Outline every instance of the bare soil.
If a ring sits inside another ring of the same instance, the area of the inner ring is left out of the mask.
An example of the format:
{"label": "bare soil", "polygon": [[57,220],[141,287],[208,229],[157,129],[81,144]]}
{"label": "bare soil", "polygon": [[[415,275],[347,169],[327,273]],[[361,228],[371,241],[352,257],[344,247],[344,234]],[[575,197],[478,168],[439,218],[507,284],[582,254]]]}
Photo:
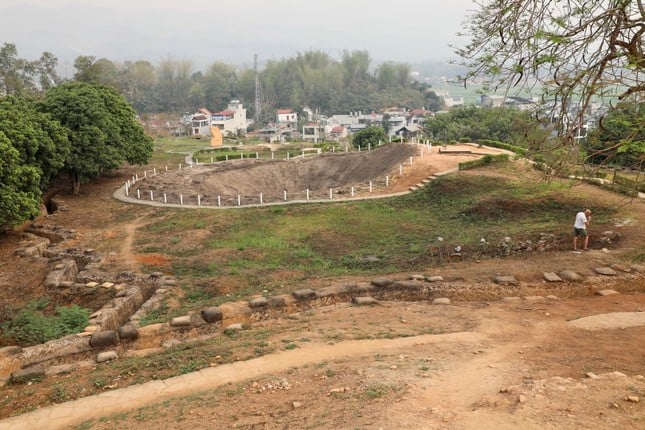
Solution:
{"label": "bare soil", "polygon": [[[629,265],[620,256],[642,246],[645,233],[643,202],[631,201],[589,185],[579,185],[574,192],[622,205],[634,205],[631,211],[635,216],[621,230],[625,239],[608,253],[598,249],[586,253],[556,252],[470,263],[454,261],[431,272],[455,282],[464,282],[474,287],[448,306],[432,305],[428,302],[382,301],[377,306],[362,307],[341,303],[252,323],[243,338],[246,343],[231,360],[246,363],[240,372],[215,354],[210,365],[231,376],[227,384],[187,397],[154,404],[154,393],[150,393],[151,406],[107,418],[78,416],[85,429],[187,428],[246,429],[572,429],[605,428],[643,429],[645,419],[645,365],[645,326],[583,330],[566,322],[587,316],[645,311],[645,279],[632,270],[614,279],[594,274],[595,267],[615,265],[628,269]],[[64,196],[61,200],[64,210],[43,220],[77,230],[80,238],[66,246],[97,247],[106,255],[105,266],[117,271],[138,270],[147,259],[169,260],[164,254],[138,254],[133,245],[138,229],[155,208],[123,204],[111,198],[112,191],[137,170],[124,168],[118,174],[82,188],[80,196]],[[30,386],[10,385],[0,389],[0,417],[62,401],[74,390],[87,395],[130,385],[138,376],[120,373],[101,383],[87,378],[91,369],[82,369],[72,374],[55,376]],[[45,293],[42,283],[49,264],[41,260],[20,258],[13,254],[20,240],[15,233],[0,237],[0,304],[21,304]],[[438,155],[436,147],[431,157],[418,158],[394,181],[388,193],[405,190],[431,174],[453,168],[471,155]],[[489,284],[492,276],[511,273],[525,285],[515,293],[530,298],[515,302],[500,301],[498,288]],[[544,271],[575,270],[588,278],[583,284],[547,284],[541,279]],[[252,183],[254,168],[228,172],[227,183]],[[259,346],[273,350],[260,361],[248,360],[247,352]],[[592,295],[594,290],[611,287],[624,293],[603,297]],[[392,171],[402,159],[397,155],[382,173]],[[560,300],[534,299],[529,296],[555,294]],[[214,185],[206,175],[198,182],[210,190]],[[327,286],[314,278],[302,288]],[[405,346],[392,345],[395,338],[409,341]],[[259,174],[258,183],[277,182]],[[597,379],[584,376],[589,372],[601,376]],[[249,193],[259,190],[250,185]]]}

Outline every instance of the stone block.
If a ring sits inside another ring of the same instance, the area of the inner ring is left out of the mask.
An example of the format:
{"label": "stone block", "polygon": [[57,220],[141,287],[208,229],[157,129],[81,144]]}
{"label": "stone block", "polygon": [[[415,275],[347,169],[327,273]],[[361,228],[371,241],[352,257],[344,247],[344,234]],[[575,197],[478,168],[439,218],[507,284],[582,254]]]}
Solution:
{"label": "stone block", "polygon": [[554,272],[544,272],[543,276],[546,281],[551,282],[560,282],[564,281]]}
{"label": "stone block", "polygon": [[249,307],[254,308],[263,308],[267,307],[269,302],[267,298],[265,297],[258,297],[251,299],[248,303]]}
{"label": "stone block", "polygon": [[447,305],[451,304],[451,300],[448,298],[436,298],[432,300],[432,304],[435,305]]}
{"label": "stone block", "polygon": [[298,300],[310,300],[316,297],[316,292],[310,289],[302,289],[304,290],[299,290],[292,292],[293,297]]}
{"label": "stone block", "polygon": [[609,267],[597,267],[599,268],[595,268],[595,272],[602,275],[609,276],[616,276],[617,274],[617,272],[613,269]]}
{"label": "stone block", "polygon": [[207,322],[210,323],[218,322],[223,320],[223,315],[221,310],[217,307],[210,307],[202,310],[201,313],[202,318]]}
{"label": "stone block", "polygon": [[90,339],[90,346],[96,348],[100,348],[108,346],[113,346],[118,344],[118,333],[114,330],[108,330],[104,331],[98,332],[93,333]]}
{"label": "stone block", "polygon": [[19,383],[27,382],[31,380],[39,380],[45,378],[46,372],[44,368],[37,366],[17,370],[11,373],[11,381]]}
{"label": "stone block", "polygon": [[436,275],[432,275],[434,276],[426,276],[425,279],[428,282],[440,282],[444,281],[444,278],[442,276]]}
{"label": "stone block", "polygon": [[100,363],[109,361],[114,360],[118,358],[118,355],[116,351],[105,351],[98,354],[96,359],[97,363]]}
{"label": "stone block", "polygon": [[375,286],[376,287],[383,288],[388,286],[392,284],[393,281],[389,279],[383,278],[378,278],[380,279],[375,279],[371,281],[371,284]]}
{"label": "stone block", "polygon": [[185,315],[185,316],[176,317],[171,319],[170,325],[173,327],[188,327],[192,325],[191,317],[189,315]]}
{"label": "stone block", "polygon": [[604,289],[602,290],[598,290],[594,293],[597,295],[602,296],[606,296],[620,294],[620,293],[614,290],[608,289]]}
{"label": "stone block", "polygon": [[137,328],[131,324],[127,324],[119,328],[118,333],[120,339],[126,341],[132,341],[136,340],[139,336],[139,332]]}
{"label": "stone block", "polygon": [[283,297],[270,297],[269,300],[269,306],[271,307],[275,307],[277,308],[286,306],[286,299]]}
{"label": "stone block", "polygon": [[370,305],[374,305],[378,303],[378,301],[372,297],[366,297],[368,296],[364,297],[355,297],[352,299],[352,303],[358,306]]}

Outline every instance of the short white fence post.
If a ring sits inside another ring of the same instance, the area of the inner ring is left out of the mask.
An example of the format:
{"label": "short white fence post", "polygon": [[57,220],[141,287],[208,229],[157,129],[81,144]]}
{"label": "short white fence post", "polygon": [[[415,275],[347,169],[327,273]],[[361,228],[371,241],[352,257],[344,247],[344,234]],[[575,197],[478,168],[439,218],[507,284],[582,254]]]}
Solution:
{"label": "short white fence post", "polygon": [[180,194],[180,205],[183,205],[183,196],[184,195]]}
{"label": "short white fence post", "polygon": [[373,190],[373,185],[372,181],[369,181],[369,192],[372,192]]}
{"label": "short white fence post", "polygon": [[201,206],[201,195],[199,195],[197,196],[198,206]]}
{"label": "short white fence post", "polygon": [[163,196],[164,204],[168,203],[167,202],[167,194],[165,193],[163,193]]}
{"label": "short white fence post", "polygon": [[285,189],[283,193],[284,195],[284,201],[287,201],[287,192]]}
{"label": "short white fence post", "polygon": [[147,178],[147,171],[144,170],[144,178]]}
{"label": "short white fence post", "polygon": [[241,197],[238,193],[237,198],[238,207],[239,206],[241,206]]}
{"label": "short white fence post", "polygon": [[151,189],[150,194],[150,201],[154,201],[153,191]]}
{"label": "short white fence post", "polygon": [[410,157],[409,160],[410,165],[414,164],[413,163],[413,157]]}
{"label": "short white fence post", "polygon": [[389,176],[386,176],[386,187],[390,186],[389,185]]}
{"label": "short white fence post", "polygon": [[263,203],[263,195],[261,192],[259,196],[260,201],[260,205],[264,204]]}
{"label": "short white fence post", "polygon": [[354,197],[354,186],[352,186],[351,189],[351,197]]}
{"label": "short white fence post", "polygon": [[140,199],[141,198],[140,193],[140,189],[137,189],[137,199]]}
{"label": "short white fence post", "polygon": [[399,174],[402,175],[403,173],[403,167],[401,163],[399,166]]}
{"label": "short white fence post", "polygon": [[217,203],[218,207],[221,206],[221,197],[219,194],[217,197]]}
{"label": "short white fence post", "polygon": [[308,188],[306,191],[306,200],[309,200],[310,194],[310,192]]}
{"label": "short white fence post", "polygon": [[333,199],[333,189],[331,188],[329,188],[329,196],[330,200]]}

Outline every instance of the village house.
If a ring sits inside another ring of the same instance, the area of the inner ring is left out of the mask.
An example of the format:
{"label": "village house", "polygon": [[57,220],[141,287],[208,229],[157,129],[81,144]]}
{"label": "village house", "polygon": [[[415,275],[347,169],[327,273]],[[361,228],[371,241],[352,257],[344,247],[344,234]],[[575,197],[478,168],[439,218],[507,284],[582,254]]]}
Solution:
{"label": "village house", "polygon": [[248,124],[246,116],[246,110],[238,100],[232,100],[228,105],[226,110],[212,114],[211,119],[211,124],[221,130],[223,135],[228,136],[234,136],[246,134]]}
{"label": "village house", "polygon": [[201,108],[191,116],[191,136],[197,138],[206,137],[210,137],[210,121],[212,114],[207,108]]}
{"label": "village house", "polygon": [[291,109],[278,109],[276,112],[276,122],[279,128],[289,130],[293,130],[297,129],[297,125],[298,117],[297,113]]}

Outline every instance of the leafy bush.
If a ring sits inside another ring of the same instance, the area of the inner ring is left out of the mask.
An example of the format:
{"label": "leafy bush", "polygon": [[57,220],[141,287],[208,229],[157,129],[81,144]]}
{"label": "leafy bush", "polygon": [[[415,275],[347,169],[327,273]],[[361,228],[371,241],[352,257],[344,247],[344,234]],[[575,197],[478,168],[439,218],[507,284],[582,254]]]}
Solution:
{"label": "leafy bush", "polygon": [[68,307],[57,307],[55,316],[47,316],[42,313],[42,301],[36,301],[30,303],[22,309],[10,320],[3,323],[0,327],[3,333],[3,337],[14,340],[18,345],[27,346],[42,343],[68,335],[81,332],[87,325],[90,311],[75,305]]}
{"label": "leafy bush", "polygon": [[517,146],[502,142],[488,139],[483,139],[476,141],[481,145],[483,145],[503,149],[508,150],[522,156],[526,156],[528,152],[527,149]]}
{"label": "leafy bush", "polygon": [[502,154],[494,155],[488,154],[481,158],[480,159],[459,163],[459,170],[465,170],[490,164],[508,162],[509,158],[508,154]]}

